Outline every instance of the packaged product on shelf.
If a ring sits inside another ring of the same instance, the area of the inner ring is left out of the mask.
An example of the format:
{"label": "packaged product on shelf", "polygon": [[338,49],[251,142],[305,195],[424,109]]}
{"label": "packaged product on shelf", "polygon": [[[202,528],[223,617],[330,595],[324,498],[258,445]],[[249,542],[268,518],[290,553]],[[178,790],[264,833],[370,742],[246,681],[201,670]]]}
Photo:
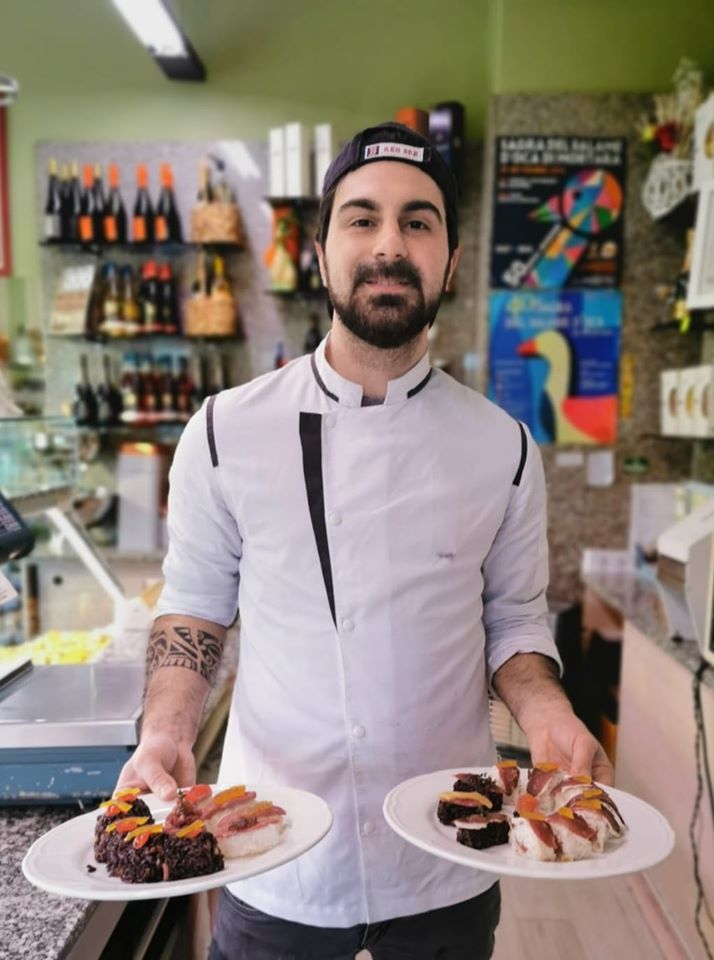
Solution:
{"label": "packaged product on shelf", "polygon": [[85,164],[83,168],[83,184],[80,197],[78,224],[78,239],[83,243],[91,243],[98,239],[95,234],[94,205],[94,171],[91,164]]}
{"label": "packaged product on shelf", "polygon": [[95,272],[94,262],[64,267],[59,274],[56,288],[51,301],[49,317],[49,332],[58,335],[81,335],[85,333],[88,308]]}
{"label": "packaged product on shelf", "polygon": [[276,206],[273,210],[273,228],[272,241],[264,256],[264,261],[270,272],[272,288],[274,292],[291,293],[297,290],[299,277],[298,266],[300,251],[300,226],[292,205]]}
{"label": "packaged product on shelf", "polygon": [[75,396],[72,406],[72,415],[78,426],[97,426],[98,404],[96,395],[89,378],[88,356],[83,353],[80,357],[80,378],[75,388]]}
{"label": "packaged product on shelf", "polygon": [[158,321],[162,333],[166,335],[176,335],[179,331],[178,307],[171,267],[169,263],[162,263],[159,267],[158,277],[159,291]]}
{"label": "packaged product on shelf", "polygon": [[159,283],[157,266],[153,260],[148,260],[143,264],[139,292],[139,301],[141,306],[143,322],[142,327],[144,333],[153,334],[163,332],[159,316]]}
{"label": "packaged product on shelf", "polygon": [[93,208],[92,212],[93,222],[93,232],[95,241],[103,243],[106,239],[104,227],[106,208],[106,203],[104,193],[104,189],[100,164],[95,164],[92,188],[92,194]]}
{"label": "packaged product on shelf", "polygon": [[216,256],[213,261],[213,282],[209,291],[207,273],[206,256],[204,252],[200,251],[197,258],[197,273],[192,288],[192,294],[185,306],[185,335],[190,336],[235,336],[238,331],[238,317],[236,301],[233,292],[225,274],[225,265],[223,258]]}
{"label": "packaged product on shelf", "polygon": [[199,189],[196,203],[191,212],[191,241],[199,243],[220,243],[239,245],[243,242],[243,231],[240,212],[231,192],[223,188],[217,190],[213,188],[208,160],[202,160],[199,166]]}
{"label": "packaged product on shelf", "polygon": [[135,273],[130,265],[124,265],[121,269],[121,316],[124,329],[129,336],[140,332],[142,328],[142,310],[137,288]]}
{"label": "packaged product on shelf", "polygon": [[48,242],[61,242],[63,238],[63,204],[61,184],[58,174],[57,162],[53,157],[49,162],[48,171],[47,192],[44,211],[44,240]]}

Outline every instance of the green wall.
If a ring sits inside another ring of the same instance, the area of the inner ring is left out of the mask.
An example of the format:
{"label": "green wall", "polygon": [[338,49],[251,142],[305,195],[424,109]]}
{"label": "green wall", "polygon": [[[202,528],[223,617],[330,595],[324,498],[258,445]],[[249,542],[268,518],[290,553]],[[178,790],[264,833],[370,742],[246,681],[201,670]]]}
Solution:
{"label": "green wall", "polygon": [[466,105],[469,137],[483,132],[490,93],[510,91],[587,91],[667,89],[681,53],[696,57],[714,81],[714,35],[710,0],[440,0],[173,0],[173,6],[209,69],[207,84],[180,84],[167,81],[134,39],[107,0],[2,0],[0,15],[0,69],[21,81],[21,97],[9,111],[12,236],[15,274],[29,276],[38,272],[33,146],[38,140],[264,138],[270,126],[298,118],[308,123],[331,120],[342,138],[361,125],[391,116],[399,106],[415,103],[426,107],[440,99],[458,99]]}

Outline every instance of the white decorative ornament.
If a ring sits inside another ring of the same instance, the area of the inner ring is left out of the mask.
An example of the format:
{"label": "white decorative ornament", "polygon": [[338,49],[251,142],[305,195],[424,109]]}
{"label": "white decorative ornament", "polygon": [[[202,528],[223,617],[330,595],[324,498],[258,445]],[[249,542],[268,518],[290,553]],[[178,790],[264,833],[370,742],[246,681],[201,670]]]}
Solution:
{"label": "white decorative ornament", "polygon": [[693,164],[691,160],[672,157],[660,153],[652,162],[642,189],[642,201],[646,209],[653,219],[659,219],[667,215],[683,201],[691,191]]}
{"label": "white decorative ornament", "polygon": [[8,75],[0,73],[0,107],[8,106],[14,102],[19,95],[19,83],[12,77]]}

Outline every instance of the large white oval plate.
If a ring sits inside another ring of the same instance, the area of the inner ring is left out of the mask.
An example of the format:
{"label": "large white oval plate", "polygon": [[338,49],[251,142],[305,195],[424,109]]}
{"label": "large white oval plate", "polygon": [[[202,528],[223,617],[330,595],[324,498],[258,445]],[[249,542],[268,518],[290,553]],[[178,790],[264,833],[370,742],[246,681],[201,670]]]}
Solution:
{"label": "large white oval plate", "polygon": [[[605,788],[617,805],[629,829],[624,840],[587,860],[553,863],[531,860],[516,854],[507,843],[480,851],[467,848],[456,841],[455,828],[441,824],[436,815],[439,793],[452,789],[455,770],[447,770],[419,776],[403,782],[391,790],[384,801],[383,812],[389,826],[405,840],[425,851],[452,862],[488,872],[518,877],[555,880],[594,879],[637,872],[651,867],[667,857],[674,847],[674,833],[665,817],[649,804],[623,791],[610,787]],[[487,772],[487,768],[467,768],[468,772]]]}
{"label": "large white oval plate", "polygon": [[[259,784],[246,787],[256,791],[259,799],[268,799],[287,812],[286,824],[281,843],[263,854],[226,860],[224,869],[214,874],[189,879],[154,883],[130,884],[109,876],[105,866],[96,864],[93,854],[94,828],[97,817],[97,810],[81,815],[54,828],[35,841],[24,858],[22,869],[28,881],[47,892],[76,898],[99,901],[125,901],[182,896],[221,886],[262,873],[297,858],[319,842],[330,830],[333,818],[328,805],[318,796],[299,789]],[[162,819],[172,807],[163,800],[150,794],[143,797],[157,820]],[[96,866],[96,873],[88,872],[87,865]]]}

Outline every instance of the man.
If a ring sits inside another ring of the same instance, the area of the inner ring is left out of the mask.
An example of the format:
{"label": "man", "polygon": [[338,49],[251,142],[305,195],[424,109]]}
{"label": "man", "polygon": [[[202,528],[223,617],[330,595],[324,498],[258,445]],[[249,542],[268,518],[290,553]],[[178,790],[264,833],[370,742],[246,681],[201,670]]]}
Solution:
{"label": "man", "polygon": [[488,681],[509,706],[529,738],[534,761],[551,760],[611,783],[612,771],[600,747],[573,714],[557,680],[558,657],[546,624],[547,549],[544,484],[539,452],[525,428],[481,396],[428,366],[427,331],[458,261],[456,188],[448,168],[426,139],[398,124],[384,124],[357,134],[326,173],[317,252],[333,311],[332,331],[314,354],[208,401],[184,431],[172,468],[166,582],[149,647],[148,683],[141,744],[120,777],[169,797],[195,777],[191,748],[226,633],[240,603],[241,621],[240,667],[223,755],[221,782],[279,782],[313,791],[330,803],[335,825],[322,843],[295,861],[223,891],[211,955],[214,960],[342,960],[368,946],[374,958],[489,958],[499,914],[499,889],[492,875],[444,862],[400,840],[380,813],[385,794],[400,781],[427,771],[490,763],[494,756],[488,721]]}

